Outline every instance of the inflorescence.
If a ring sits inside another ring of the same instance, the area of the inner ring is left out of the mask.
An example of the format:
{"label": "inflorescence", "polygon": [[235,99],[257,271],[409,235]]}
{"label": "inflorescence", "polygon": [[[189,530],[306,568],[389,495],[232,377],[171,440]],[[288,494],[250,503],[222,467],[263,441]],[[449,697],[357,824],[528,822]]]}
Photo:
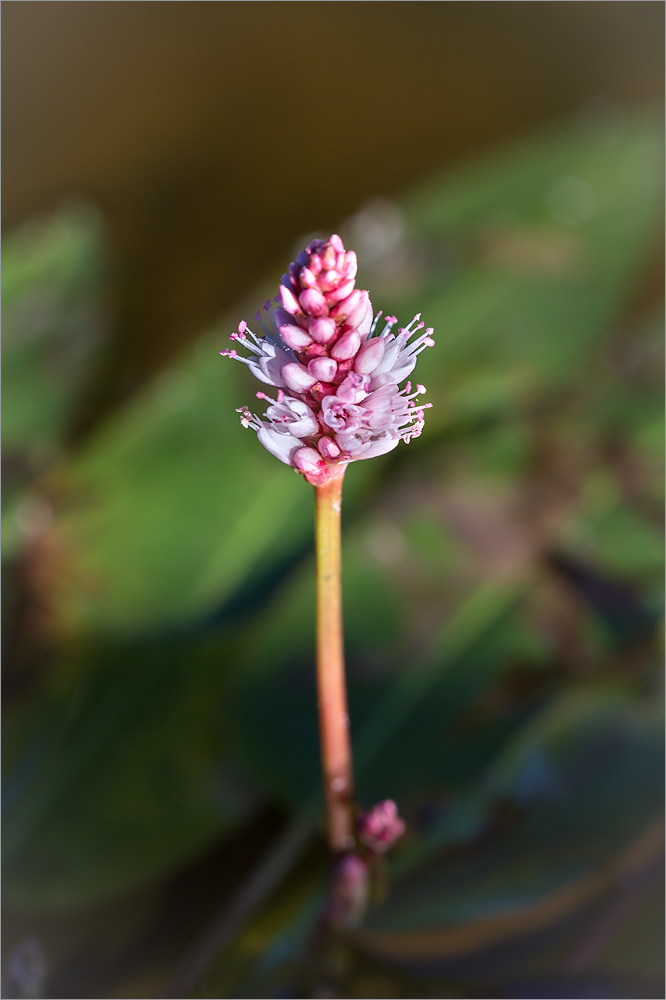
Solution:
{"label": "inflorescence", "polygon": [[261,417],[244,406],[239,409],[243,426],[253,428],[263,446],[283,462],[292,466],[313,485],[321,485],[340,473],[340,465],[390,452],[401,440],[408,442],[422,432],[425,409],[432,405],[416,401],[426,390],[422,384],[399,386],[412,372],[421,351],[434,344],[432,327],[425,329],[419,314],[394,334],[398,319],[387,315],[380,330],[381,311],[374,316],[368,292],[355,289],[356,253],[346,251],[340,237],[334,234],[328,241],[313,240],[283,276],[275,307],[269,299],[256,316],[264,335],[256,336],[243,320],[230,339],[250,353],[245,357],[232,348],[219,353],[246,363],[256,378],[278,390],[273,396],[259,391],[256,396],[269,404]]}

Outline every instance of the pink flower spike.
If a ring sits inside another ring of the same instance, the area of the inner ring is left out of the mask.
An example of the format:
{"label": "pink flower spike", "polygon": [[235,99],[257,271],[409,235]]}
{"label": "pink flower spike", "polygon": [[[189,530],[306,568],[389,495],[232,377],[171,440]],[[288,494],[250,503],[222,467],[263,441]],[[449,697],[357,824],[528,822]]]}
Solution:
{"label": "pink flower spike", "polygon": [[374,314],[368,291],[355,288],[356,254],[346,251],[339,236],[328,240],[314,239],[283,275],[275,306],[268,300],[256,316],[262,330],[256,336],[243,320],[231,338],[235,346],[242,345],[243,353],[228,348],[219,354],[244,362],[259,381],[273,388],[278,402],[263,392],[257,396],[267,403],[263,416],[254,415],[246,408],[241,409],[243,423],[257,432],[259,442],[278,459],[301,473],[311,483],[319,486],[340,475],[340,465],[388,453],[402,441],[407,442],[422,432],[424,412],[431,405],[414,402],[426,388],[418,382],[414,393],[410,382],[401,389],[415,368],[420,352],[434,343],[432,327],[425,329],[419,314],[394,334],[398,318],[386,315],[382,330],[377,328],[383,312]]}

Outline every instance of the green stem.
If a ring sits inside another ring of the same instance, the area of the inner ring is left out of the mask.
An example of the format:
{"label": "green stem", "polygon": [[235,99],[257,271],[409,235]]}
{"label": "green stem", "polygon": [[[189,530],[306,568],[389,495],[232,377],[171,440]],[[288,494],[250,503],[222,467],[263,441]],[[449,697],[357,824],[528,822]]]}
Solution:
{"label": "green stem", "polygon": [[353,819],[352,815],[353,779],[344,662],[341,593],[340,513],[344,466],[340,474],[323,485],[315,486],[315,524],[317,603],[317,679],[321,748],[328,840],[333,855],[340,855],[353,846]]}

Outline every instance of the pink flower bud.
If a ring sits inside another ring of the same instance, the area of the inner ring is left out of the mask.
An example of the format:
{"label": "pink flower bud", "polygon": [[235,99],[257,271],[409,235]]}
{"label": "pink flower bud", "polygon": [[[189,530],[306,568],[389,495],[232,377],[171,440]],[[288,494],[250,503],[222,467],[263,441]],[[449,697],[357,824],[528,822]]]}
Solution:
{"label": "pink flower bud", "polygon": [[322,437],[318,444],[319,451],[320,451],[324,458],[334,460],[340,455],[340,448],[330,437]]}
{"label": "pink flower bud", "polygon": [[342,301],[338,302],[331,310],[331,316],[338,322],[343,322],[357,330],[362,336],[369,332],[372,322],[372,306],[367,292],[356,289]]}
{"label": "pink flower bud", "polygon": [[312,343],[312,339],[306,330],[297,325],[292,315],[281,308],[276,308],[275,313],[276,322],[281,338],[285,344],[295,350],[301,350]]}
{"label": "pink flower bud", "polygon": [[334,269],[336,266],[337,256],[336,249],[331,244],[331,240],[321,256],[322,266],[327,270]]}
{"label": "pink flower bud", "polygon": [[291,283],[286,275],[284,275],[279,290],[282,305],[286,312],[294,314],[299,313],[301,309],[300,305],[291,287]]}
{"label": "pink flower bud", "polygon": [[339,926],[353,927],[359,923],[368,905],[369,891],[369,875],[367,862],[354,854],[345,854],[336,864],[333,873],[332,895],[331,902],[331,918],[333,923]]}
{"label": "pink flower bud", "polygon": [[356,252],[350,251],[345,254],[345,262],[343,272],[348,279],[356,278],[358,264]]}
{"label": "pink flower bud", "polygon": [[311,316],[318,317],[322,317],[328,315],[328,308],[326,300],[321,292],[314,288],[308,288],[299,295],[299,303],[303,310]]}
{"label": "pink flower bud", "polygon": [[305,267],[300,270],[299,279],[300,284],[303,289],[312,288],[317,288],[317,279],[314,273],[309,268]]}
{"label": "pink flower bud", "polygon": [[311,254],[309,267],[313,274],[318,276],[322,270],[322,264],[321,259],[317,253]]}
{"label": "pink flower bud", "polygon": [[327,317],[323,317],[314,320],[309,323],[308,328],[311,337],[320,344],[328,344],[337,336],[337,327],[335,321]]}
{"label": "pink flower bud", "polygon": [[305,474],[311,474],[319,472],[325,464],[319,452],[312,448],[308,447],[304,447],[296,451],[293,457],[293,466]]}
{"label": "pink flower bud", "polygon": [[341,284],[336,288],[328,292],[326,297],[329,303],[336,303],[353,293],[355,282],[355,278],[352,278],[343,280]]}
{"label": "pink flower bud", "polygon": [[344,244],[338,234],[333,234],[328,241],[333,248],[338,252],[345,252]]}
{"label": "pink flower bud", "polygon": [[399,816],[396,803],[391,800],[386,800],[379,803],[368,811],[360,814],[357,819],[357,832],[359,840],[367,847],[376,853],[384,853],[402,836],[405,830],[405,823]]}
{"label": "pink flower bud", "polygon": [[319,275],[319,288],[325,293],[329,293],[338,286],[340,276],[336,269],[325,271]]}
{"label": "pink flower bud", "polygon": [[312,340],[306,331],[300,327],[292,325],[285,325],[280,327],[280,337],[285,344],[293,350],[300,351],[312,344]]}
{"label": "pink flower bud", "polygon": [[338,365],[332,358],[322,357],[318,357],[311,360],[307,366],[309,372],[318,380],[326,382],[331,382],[335,376],[337,371]]}
{"label": "pink flower bud", "polygon": [[356,354],[360,347],[361,341],[360,335],[357,332],[353,331],[342,336],[334,345],[331,350],[331,355],[335,360],[340,361],[348,360]]}
{"label": "pink flower bud", "polygon": [[293,391],[299,393],[305,392],[315,384],[317,380],[314,376],[310,374],[305,366],[297,362],[291,362],[281,367],[281,375],[287,387]]}
{"label": "pink flower bud", "polygon": [[383,357],[385,348],[385,341],[381,338],[377,337],[367,342],[360,350],[354,362],[354,370],[359,373],[366,374],[371,374],[377,367],[380,363]]}

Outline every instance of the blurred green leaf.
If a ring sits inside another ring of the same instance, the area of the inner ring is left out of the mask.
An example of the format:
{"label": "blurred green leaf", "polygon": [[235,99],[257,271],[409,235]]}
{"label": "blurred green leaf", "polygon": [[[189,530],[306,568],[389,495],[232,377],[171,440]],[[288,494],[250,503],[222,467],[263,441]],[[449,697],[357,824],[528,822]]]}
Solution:
{"label": "blurred green leaf", "polygon": [[90,208],[64,208],[51,218],[26,224],[3,241],[2,303],[4,326],[2,357],[4,379],[3,410],[3,445],[5,449],[43,453],[58,446],[67,422],[100,343],[101,321],[99,300],[102,287],[103,244],[100,219]]}
{"label": "blurred green leaf", "polygon": [[3,857],[5,902],[33,908],[79,905],[115,896],[157,878],[245,819],[256,798],[228,758],[219,719],[224,697],[225,672],[216,657],[195,655],[176,644],[108,644],[89,653],[77,674],[52,686],[42,699],[16,711],[5,721]]}

